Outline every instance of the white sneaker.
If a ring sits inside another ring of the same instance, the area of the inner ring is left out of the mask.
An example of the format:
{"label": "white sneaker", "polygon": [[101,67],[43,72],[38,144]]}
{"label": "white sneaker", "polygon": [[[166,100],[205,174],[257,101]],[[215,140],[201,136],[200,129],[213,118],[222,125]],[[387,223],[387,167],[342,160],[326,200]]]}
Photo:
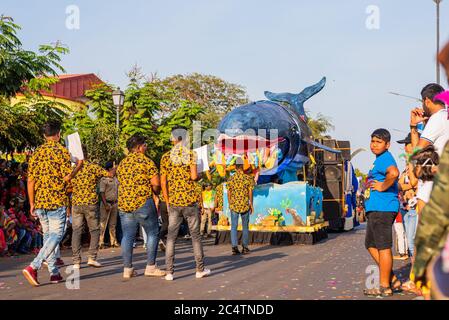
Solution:
{"label": "white sneaker", "polygon": [[210,275],[211,271],[210,269],[205,269],[201,272],[196,272],[196,278],[201,278],[206,277]]}
{"label": "white sneaker", "polygon": [[102,267],[102,264],[95,260],[88,260],[88,261],[87,265],[93,267],[98,268]]}
{"label": "white sneaker", "polygon": [[73,269],[80,269],[81,268],[80,263],[77,263],[73,264]]}
{"label": "white sneaker", "polygon": [[167,273],[165,276],[165,280],[169,281],[173,281],[174,278],[172,273]]}

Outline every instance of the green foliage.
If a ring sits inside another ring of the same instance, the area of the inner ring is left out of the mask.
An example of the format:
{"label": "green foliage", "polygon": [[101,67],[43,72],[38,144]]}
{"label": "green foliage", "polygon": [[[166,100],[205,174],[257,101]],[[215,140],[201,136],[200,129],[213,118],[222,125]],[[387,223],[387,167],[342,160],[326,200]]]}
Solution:
{"label": "green foliage", "polygon": [[163,85],[174,90],[175,94],[172,105],[167,105],[166,113],[170,113],[184,100],[194,102],[203,107],[204,111],[197,119],[202,122],[205,129],[212,128],[216,128],[224,115],[230,111],[235,107],[248,103],[249,101],[244,87],[231,83],[217,77],[209,75],[204,75],[197,73],[186,75],[175,75],[162,80]]}
{"label": "green foliage", "polygon": [[102,83],[100,84],[93,85],[91,89],[86,91],[85,95],[89,100],[88,104],[91,108],[89,111],[93,113],[96,118],[105,120],[106,122],[111,124],[116,122],[116,111],[113,104],[112,93],[113,90],[111,85]]}
{"label": "green foliage", "polygon": [[40,145],[43,141],[43,137],[41,133],[40,129],[44,123],[50,120],[54,120],[61,121],[66,116],[68,111],[67,107],[59,103],[47,100],[39,95],[32,95],[12,105],[10,100],[4,98],[0,100],[0,151],[8,152],[11,151],[22,151],[26,149],[33,149]]}
{"label": "green foliage", "polygon": [[[59,43],[51,45],[40,45],[38,54],[32,51],[23,50],[21,40],[17,36],[17,32],[22,28],[13,22],[12,18],[1,16],[0,19],[0,95],[9,98],[24,90],[24,84],[37,78],[56,76],[58,71],[64,72],[63,67],[59,64],[61,60],[61,55],[68,53],[68,49]],[[30,87],[35,87],[36,85],[33,80]]]}
{"label": "green foliage", "polygon": [[312,133],[315,138],[326,138],[326,135],[329,131],[334,129],[334,127],[330,119],[320,113],[319,112],[315,118],[311,117],[310,113],[306,112],[308,119],[308,124],[311,129]]}
{"label": "green foliage", "polygon": [[[157,139],[154,139],[154,146],[156,146],[155,151],[161,156],[165,152],[169,150],[171,146],[170,139],[171,133],[174,128],[180,126],[185,127],[189,129],[189,133],[192,134],[192,130],[193,122],[199,117],[197,116],[204,112],[203,108],[199,105],[193,102],[186,101],[182,101],[180,107],[171,113],[168,117],[164,119],[160,125],[157,130]],[[157,153],[154,157],[158,158]]]}
{"label": "green foliage", "polygon": [[95,121],[95,125],[90,132],[89,136],[85,136],[82,141],[86,146],[88,151],[88,155],[90,160],[103,166],[109,161],[117,161],[121,160],[124,156],[123,152],[123,148],[117,144],[115,139],[111,139],[116,133],[116,129],[115,125],[108,123],[103,119]]}
{"label": "green foliage", "polygon": [[[62,55],[67,53],[68,49],[57,43],[53,45],[40,45],[38,54],[32,51],[23,50],[21,40],[16,36],[21,27],[14,23],[12,19],[8,17],[0,16],[0,151],[9,152],[16,150],[21,151],[27,149],[33,149],[44,141],[40,131],[42,124],[51,119],[60,120],[64,118],[68,111],[67,107],[59,103],[44,99],[40,94],[40,90],[49,90],[49,86],[59,81],[55,77],[58,71],[65,71],[59,63]],[[25,98],[13,104],[10,99],[18,93],[22,93]]]}

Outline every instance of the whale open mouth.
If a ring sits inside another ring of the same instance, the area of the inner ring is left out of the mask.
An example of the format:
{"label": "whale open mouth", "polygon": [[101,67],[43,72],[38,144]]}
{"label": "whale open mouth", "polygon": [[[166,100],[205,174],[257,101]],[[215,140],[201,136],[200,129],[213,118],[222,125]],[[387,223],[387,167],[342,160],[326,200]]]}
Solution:
{"label": "whale open mouth", "polygon": [[289,149],[289,143],[288,139],[281,137],[273,139],[267,139],[261,136],[249,135],[230,136],[226,134],[220,134],[215,145],[216,163],[231,166],[237,162],[243,161],[247,168],[252,167],[252,169],[271,169],[275,167],[283,160]]}
{"label": "whale open mouth", "polygon": [[254,152],[258,150],[267,149],[272,149],[278,147],[281,142],[285,141],[285,138],[281,137],[275,139],[269,140],[263,137],[257,136],[239,135],[241,136],[232,137],[225,134],[221,134],[218,138],[216,148],[226,155],[229,154],[243,154],[249,152]]}

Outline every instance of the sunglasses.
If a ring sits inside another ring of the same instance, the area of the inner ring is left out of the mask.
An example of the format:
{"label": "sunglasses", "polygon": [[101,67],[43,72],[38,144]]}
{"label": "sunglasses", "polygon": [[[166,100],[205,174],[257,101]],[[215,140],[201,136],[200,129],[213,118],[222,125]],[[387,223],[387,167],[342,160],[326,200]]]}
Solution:
{"label": "sunglasses", "polygon": [[434,166],[435,165],[432,159],[430,158],[428,158],[424,163],[420,164],[419,165],[417,160],[412,160],[410,161],[413,166],[430,167]]}

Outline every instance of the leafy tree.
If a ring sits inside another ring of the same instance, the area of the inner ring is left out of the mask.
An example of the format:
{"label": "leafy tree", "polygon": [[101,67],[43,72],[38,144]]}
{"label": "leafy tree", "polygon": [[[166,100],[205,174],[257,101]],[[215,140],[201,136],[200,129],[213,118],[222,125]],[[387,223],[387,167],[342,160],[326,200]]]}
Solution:
{"label": "leafy tree", "polygon": [[84,137],[82,141],[86,146],[88,151],[88,155],[90,160],[103,166],[109,161],[117,161],[117,162],[123,158],[123,149],[121,145],[117,144],[116,139],[111,139],[116,133],[116,128],[114,124],[109,123],[104,119],[100,119],[95,122],[95,126],[91,130],[89,135]]}
{"label": "leafy tree", "polygon": [[[43,138],[40,132],[41,125],[49,119],[56,119],[60,120],[66,115],[67,107],[59,103],[44,99],[40,93],[41,90],[49,90],[49,86],[59,81],[55,77],[58,71],[65,71],[59,63],[63,54],[67,53],[68,49],[57,43],[53,45],[40,45],[38,54],[32,51],[23,50],[21,40],[16,36],[21,27],[13,22],[12,18],[1,16],[0,21],[0,151],[10,152],[16,150],[21,151],[27,148],[34,148],[42,143]],[[11,98],[21,92],[25,97],[13,105]]]}
{"label": "leafy tree", "polygon": [[0,18],[0,94],[8,98],[15,96],[18,92],[22,92],[24,88],[24,83],[31,82],[31,88],[35,87],[34,79],[41,77],[46,77],[57,76],[58,71],[64,72],[63,67],[59,64],[61,60],[61,55],[68,53],[68,49],[59,43],[51,45],[41,45],[39,48],[39,53],[22,49],[22,42],[17,36],[17,31],[22,28],[13,22],[13,19],[2,15]]}
{"label": "leafy tree", "polygon": [[107,123],[111,124],[115,123],[116,119],[116,111],[113,104],[112,93],[113,89],[111,85],[102,83],[93,85],[90,90],[85,91],[85,97],[89,99],[88,104],[90,108],[89,111],[93,113],[97,119],[104,119]]}
{"label": "leafy tree", "polygon": [[157,137],[153,141],[152,145],[156,147],[151,151],[150,155],[156,159],[159,160],[163,153],[169,150],[171,146],[170,142],[170,138],[173,128],[180,126],[185,127],[189,129],[189,134],[192,135],[192,129],[193,123],[204,111],[203,107],[195,103],[187,101],[182,101],[180,107],[174,111],[168,117],[164,119],[160,125],[157,130]]}
{"label": "leafy tree", "polygon": [[139,87],[137,83],[131,83],[125,92],[125,99],[122,116],[121,127],[121,136],[123,140],[125,140],[134,134],[139,133],[145,135],[151,136],[155,133],[157,128],[155,116],[160,109],[161,99],[158,86],[153,83],[147,82],[143,87]]}
{"label": "leafy tree", "polygon": [[200,115],[198,120],[202,121],[205,128],[216,128],[224,115],[230,111],[235,107],[248,103],[249,101],[244,87],[231,83],[212,75],[204,75],[196,73],[185,75],[175,75],[162,80],[163,84],[168,88],[172,89],[175,93],[172,105],[168,105],[165,113],[170,113],[179,105],[180,101],[192,101],[204,108],[204,112]]}
{"label": "leafy tree", "polygon": [[319,112],[315,118],[311,116],[309,112],[306,112],[308,119],[308,124],[312,131],[313,136],[316,138],[327,138],[326,134],[330,131],[334,129],[334,127],[330,119],[320,113]]}

